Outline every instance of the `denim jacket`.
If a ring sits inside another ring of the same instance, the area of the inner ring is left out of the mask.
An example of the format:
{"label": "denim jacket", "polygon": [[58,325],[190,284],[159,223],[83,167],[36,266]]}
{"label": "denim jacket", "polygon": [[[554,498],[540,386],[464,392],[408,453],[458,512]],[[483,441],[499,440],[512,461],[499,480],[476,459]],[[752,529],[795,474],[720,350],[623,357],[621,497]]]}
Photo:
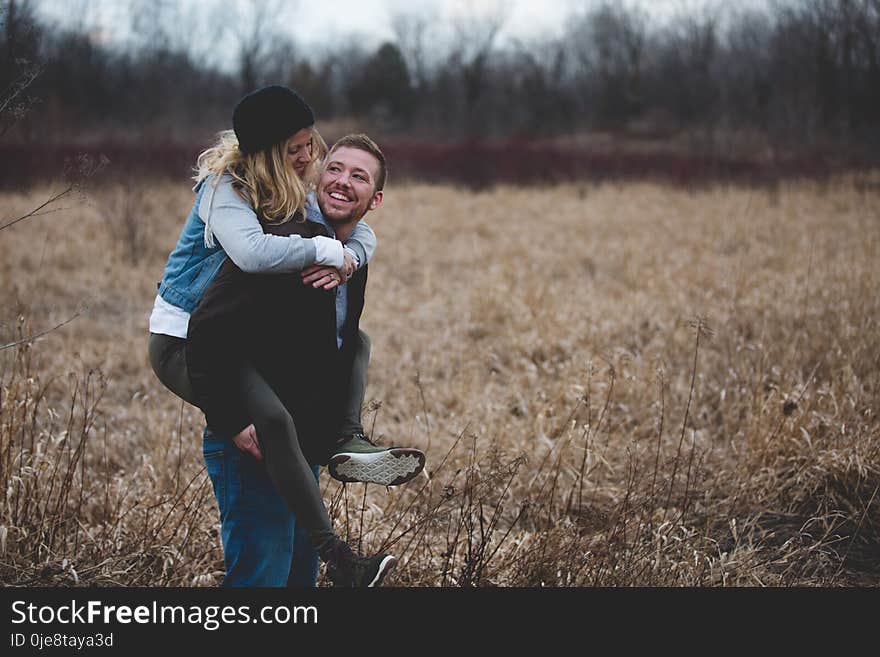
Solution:
{"label": "denim jacket", "polygon": [[206,247],[204,237],[205,225],[198,213],[199,203],[207,186],[203,180],[198,186],[194,204],[186,220],[176,245],[169,257],[165,267],[158,291],[163,300],[190,313],[194,311],[205,290],[217,273],[228,256],[219,244],[215,243],[214,247]]}

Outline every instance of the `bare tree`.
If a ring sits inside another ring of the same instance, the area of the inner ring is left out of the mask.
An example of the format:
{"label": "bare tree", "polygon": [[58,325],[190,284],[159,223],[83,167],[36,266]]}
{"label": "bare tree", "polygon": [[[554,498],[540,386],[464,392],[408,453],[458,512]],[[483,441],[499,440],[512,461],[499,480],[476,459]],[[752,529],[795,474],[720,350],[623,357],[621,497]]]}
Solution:
{"label": "bare tree", "polygon": [[0,30],[2,30],[3,46],[0,52],[0,137],[5,136],[11,128],[23,118],[37,101],[36,96],[31,94],[32,88],[43,69],[37,53],[38,30],[34,18],[32,4],[27,0],[7,0],[0,8]]}
{"label": "bare tree", "polygon": [[480,14],[468,13],[454,20],[453,27],[454,36],[450,44],[451,52],[447,65],[458,75],[462,89],[464,102],[462,121],[465,132],[472,137],[486,135],[489,122],[486,114],[478,112],[478,107],[482,99],[487,96],[490,79],[491,54],[498,35],[506,21],[510,5],[510,1],[501,1],[487,8]]}
{"label": "bare tree", "polygon": [[[150,52],[164,52],[191,55],[193,43],[198,41],[197,12],[198,7],[189,6],[174,0],[129,0],[128,13],[135,48]],[[200,9],[204,12],[204,6]]]}
{"label": "bare tree", "polygon": [[580,81],[583,92],[596,98],[595,111],[601,121],[623,122],[637,114],[642,106],[642,79],[645,65],[644,60],[647,37],[647,18],[643,11],[634,6],[603,1],[571,21],[567,31],[568,40],[581,70]]}
{"label": "bare tree", "polygon": [[[227,23],[237,43],[238,63],[241,92],[246,93],[266,82],[267,72],[274,56],[278,54],[277,47],[279,40],[290,45],[290,39],[281,35],[278,25],[283,23],[282,17],[288,12],[292,12],[295,8],[291,3],[280,0],[250,0],[246,2],[227,5],[229,9]],[[282,52],[279,57],[291,54]]]}
{"label": "bare tree", "polygon": [[391,25],[397,45],[405,59],[412,77],[414,86],[418,92],[425,89],[428,83],[429,51],[429,39],[432,35],[433,28],[437,25],[436,12],[431,8],[421,11],[414,11],[411,6],[406,10],[399,10],[391,14]]}

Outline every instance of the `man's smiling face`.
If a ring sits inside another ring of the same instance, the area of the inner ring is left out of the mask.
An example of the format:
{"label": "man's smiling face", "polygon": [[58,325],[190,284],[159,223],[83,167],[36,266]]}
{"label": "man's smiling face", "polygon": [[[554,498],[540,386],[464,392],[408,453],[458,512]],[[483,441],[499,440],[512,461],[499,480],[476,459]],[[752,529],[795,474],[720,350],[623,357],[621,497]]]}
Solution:
{"label": "man's smiling face", "polygon": [[332,223],[343,224],[356,222],[367,212],[378,206],[382,199],[383,191],[376,191],[376,179],[379,169],[379,162],[373,155],[363,150],[346,146],[341,146],[330,154],[318,184],[317,195],[318,203],[325,218]]}

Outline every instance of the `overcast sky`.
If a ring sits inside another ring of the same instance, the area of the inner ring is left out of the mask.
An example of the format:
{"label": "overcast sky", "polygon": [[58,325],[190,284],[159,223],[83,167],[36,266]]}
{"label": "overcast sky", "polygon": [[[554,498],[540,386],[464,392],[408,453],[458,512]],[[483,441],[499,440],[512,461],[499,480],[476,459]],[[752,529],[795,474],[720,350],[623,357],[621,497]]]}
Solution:
{"label": "overcast sky", "polygon": [[[309,47],[331,43],[338,37],[355,38],[366,47],[379,45],[382,41],[393,38],[391,19],[395,14],[404,10],[424,14],[441,23],[488,15],[504,15],[504,22],[498,36],[500,42],[512,39],[534,39],[562,34],[567,17],[598,4],[598,0],[289,0],[282,3],[283,11],[278,17],[278,26],[293,35],[298,45]],[[124,0],[33,0],[44,17],[63,25],[100,26],[110,42],[131,38],[130,4]],[[616,4],[642,8],[653,20],[662,21],[681,12],[695,11],[701,8],[723,9],[766,6],[770,0],[737,0],[733,3],[725,0],[617,0]],[[204,19],[205,8],[236,4],[245,8],[265,1],[276,7],[278,0],[151,0],[154,5],[166,5],[188,16]]]}
{"label": "overcast sky", "polygon": [[[322,4],[300,0],[301,11],[299,15],[305,24],[312,25],[317,29],[337,26],[346,32],[358,28],[390,38],[390,15],[402,8],[418,8],[427,13],[433,13],[440,21],[501,11],[507,14],[501,36],[523,38],[559,33],[563,30],[567,16],[595,5],[600,4],[600,0],[354,0],[329,0]],[[768,0],[645,0],[615,0],[614,4],[640,8],[650,15],[660,20],[677,12],[707,7],[723,8],[727,7],[766,6]]]}

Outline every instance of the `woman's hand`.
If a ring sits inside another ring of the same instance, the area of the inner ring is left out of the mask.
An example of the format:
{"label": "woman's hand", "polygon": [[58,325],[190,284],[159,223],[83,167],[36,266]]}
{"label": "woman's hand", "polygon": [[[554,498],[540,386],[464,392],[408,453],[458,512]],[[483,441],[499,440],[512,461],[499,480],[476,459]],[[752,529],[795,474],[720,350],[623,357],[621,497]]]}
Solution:
{"label": "woman's hand", "polygon": [[357,269],[357,262],[355,257],[350,250],[346,248],[344,251],[344,262],[342,268],[338,271],[343,277],[343,282],[347,282],[354,274]]}
{"label": "woman's hand", "polygon": [[257,437],[254,425],[251,424],[233,438],[234,444],[242,451],[251,455],[257,460],[262,460],[262,454]]}

